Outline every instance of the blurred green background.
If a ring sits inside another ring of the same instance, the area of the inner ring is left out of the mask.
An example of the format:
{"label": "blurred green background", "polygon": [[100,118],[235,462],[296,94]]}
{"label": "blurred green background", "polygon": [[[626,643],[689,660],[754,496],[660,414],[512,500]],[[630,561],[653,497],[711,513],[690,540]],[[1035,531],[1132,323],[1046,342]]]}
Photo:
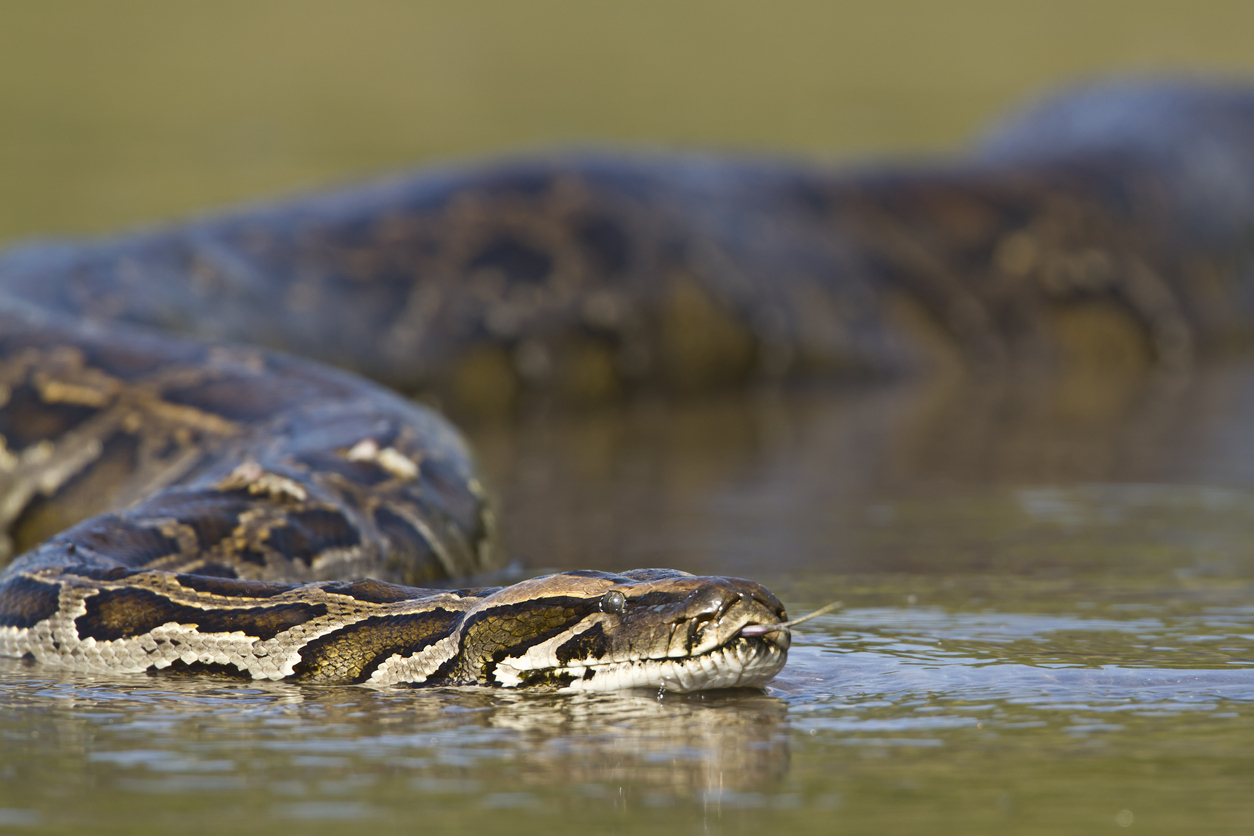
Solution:
{"label": "blurred green background", "polygon": [[1241,73],[1254,69],[1254,3],[1060,0],[951,0],[947,2],[636,2],[615,4],[568,0],[421,2],[221,2],[0,0],[0,241],[33,234],[105,231],[441,159],[574,144],[617,144],[775,152],[843,158],[955,147],[992,114],[1042,88],[1097,74],[1151,70]]}

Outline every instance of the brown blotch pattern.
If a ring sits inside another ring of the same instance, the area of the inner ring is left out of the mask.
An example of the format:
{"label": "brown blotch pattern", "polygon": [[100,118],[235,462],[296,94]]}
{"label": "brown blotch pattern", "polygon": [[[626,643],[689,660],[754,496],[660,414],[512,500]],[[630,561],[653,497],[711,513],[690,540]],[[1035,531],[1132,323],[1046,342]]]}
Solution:
{"label": "brown blotch pattern", "polygon": [[53,403],[46,401],[30,384],[23,384],[12,388],[7,401],[0,410],[0,434],[5,440],[10,450],[19,450],[45,439],[57,439],[96,414],[98,410],[94,407],[71,403]]}
{"label": "brown blotch pattern", "polygon": [[430,556],[434,553],[426,538],[409,522],[405,518],[386,508],[380,507],[374,511],[374,520],[380,531],[387,539],[393,552],[406,555]]}
{"label": "brown blotch pattern", "polygon": [[65,539],[70,540],[77,548],[88,550],[133,566],[141,566],[157,559],[180,551],[180,543],[155,529],[136,524],[122,517],[110,514],[92,518],[66,534]]}
{"label": "brown blotch pattern", "polygon": [[30,628],[39,622],[52,616],[58,610],[60,586],[46,583],[19,575],[0,585],[0,626],[22,628]]}
{"label": "brown blotch pattern", "polygon": [[176,579],[180,586],[190,590],[224,597],[265,599],[280,595],[296,587],[292,584],[270,583],[248,580],[238,580],[231,577],[210,576],[202,573],[195,574],[178,574]]}
{"label": "brown blotch pattern", "polygon": [[266,640],[307,621],[325,615],[327,611],[325,604],[292,603],[266,607],[206,609],[176,603],[165,597],[143,589],[104,590],[86,599],[86,612],[75,620],[75,625],[81,639],[93,638],[100,642],[129,638],[145,634],[165,624],[195,624],[202,633],[240,632],[258,639]]}
{"label": "brown blotch pattern", "polygon": [[[463,663],[467,666],[466,675],[475,681],[491,681],[496,666],[504,657],[522,655],[530,648],[559,634],[573,623],[595,611],[600,599],[558,596],[551,596],[540,599],[515,603],[501,611],[490,609],[482,611],[469,619],[463,629],[461,652]],[[472,669],[480,666],[482,670],[478,672]]]}
{"label": "brown blotch pattern", "polygon": [[191,387],[167,391],[164,396],[168,402],[187,406],[232,420],[248,422],[268,418],[289,404],[297,393],[285,391],[288,387],[277,385],[272,377],[232,377],[214,380]]}
{"label": "brown blotch pattern", "polygon": [[561,664],[566,665],[573,660],[582,660],[590,658],[600,658],[608,652],[609,646],[608,641],[601,624],[594,624],[591,628],[559,646],[556,650],[556,657]]}
{"label": "brown blotch pattern", "polygon": [[244,494],[214,491],[170,492],[145,505],[144,510],[146,516],[155,517],[169,516],[190,527],[195,534],[198,547],[203,550],[210,550],[224,539],[232,535],[239,524],[241,515],[257,505],[257,501]]}
{"label": "brown blotch pattern", "polygon": [[350,628],[326,635],[312,641],[300,650],[301,661],[294,667],[294,678],[301,680],[319,679],[360,683],[365,681],[390,657],[411,655],[428,647],[448,634],[464,614],[438,609],[418,614],[373,617],[353,624]]}
{"label": "brown blotch pattern", "polygon": [[325,592],[347,596],[359,601],[370,603],[391,603],[410,600],[420,597],[429,592],[411,587],[392,584],[373,579],[367,579],[352,582],[331,584],[323,587]]}
{"label": "brown blotch pattern", "polygon": [[292,512],[285,517],[287,524],[270,529],[267,541],[272,548],[285,557],[311,564],[315,557],[330,549],[355,547],[361,542],[360,535],[343,514],[331,509],[314,509],[305,511]]}
{"label": "brown blotch pattern", "polygon": [[136,437],[127,433],[117,432],[105,439],[99,456],[85,468],[67,481],[52,495],[36,494],[10,527],[16,553],[22,552],[92,515],[106,511],[112,506],[111,493],[133,476],[136,468],[139,443]]}

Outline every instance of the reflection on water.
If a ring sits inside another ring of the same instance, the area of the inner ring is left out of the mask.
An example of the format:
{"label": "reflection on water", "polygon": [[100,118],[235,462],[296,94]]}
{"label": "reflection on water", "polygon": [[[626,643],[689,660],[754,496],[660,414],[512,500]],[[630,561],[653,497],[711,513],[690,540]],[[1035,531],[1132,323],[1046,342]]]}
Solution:
{"label": "reflection on water", "polygon": [[[1165,832],[1197,819],[1239,825],[1250,814],[1245,764],[1254,741],[1254,606],[1250,606],[1244,570],[1183,579],[1154,565],[1136,580],[1091,573],[1070,584],[1056,575],[867,576],[820,572],[789,589],[794,600],[843,592],[848,608],[811,621],[769,694],[532,696],[461,690],[429,692],[230,683],[162,677],[98,678],[41,672],[11,661],[0,667],[0,832],[32,825],[49,831],[154,832],[256,831],[295,826],[331,833],[369,824],[383,831],[510,832],[667,831],[737,833],[781,826],[819,831],[835,821],[857,832],[990,832],[1109,828],[1120,815]],[[1058,547],[1061,562],[1096,539],[1119,538],[1135,514],[1071,519],[1075,542]],[[1172,511],[1191,504],[1192,489],[1181,488],[1120,502],[1117,489],[1108,493],[1109,506]],[[1088,506],[1091,492],[1060,489],[1002,498],[1030,506]]]}
{"label": "reflection on water", "polygon": [[[302,688],[264,682],[252,687],[177,678],[50,676],[6,659],[0,667],[0,739],[6,741],[1,759],[0,826],[24,818],[71,829],[93,823],[125,828],[127,821],[108,821],[109,810],[122,801],[129,810],[150,802],[164,825],[186,827],[188,813],[234,810],[238,818],[391,818],[400,800],[412,795],[443,803],[480,809],[531,808],[559,787],[579,797],[658,806],[703,793],[774,787],[786,771],[788,754],[784,703],[757,691],[696,696],[617,694],[568,697],[503,694],[470,689],[433,692],[355,688]],[[55,798],[80,798],[73,811],[59,811]],[[196,800],[169,806],[167,800],[189,794]]]}
{"label": "reflection on water", "polygon": [[[963,513],[964,498],[1003,486],[1158,483],[1220,486],[1254,485],[1254,366],[1239,366],[1190,375],[1034,378],[1009,386],[981,380],[784,393],[773,391],[690,404],[637,403],[624,410],[574,416],[539,415],[515,424],[472,427],[474,442],[503,497],[503,523],[515,552],[535,567],[584,565],[612,569],[667,564],[693,572],[759,574],[766,570],[951,571],[955,561],[1018,560],[1015,553],[953,554],[865,552],[860,546],[880,528],[894,536],[929,514]],[[991,530],[984,524],[972,536],[986,539]],[[897,503],[895,519],[886,518],[888,503]],[[1104,399],[1075,394],[1106,390]]]}
{"label": "reflection on water", "polygon": [[101,679],[41,671],[10,661],[0,667],[0,832],[216,832],[308,831],[453,832],[866,832],[1039,833],[1244,827],[1254,813],[1247,775],[1254,730],[1254,474],[1248,448],[1253,368],[1232,368],[1196,377],[1123,381],[1120,392],[1085,410],[1070,407],[1065,387],[1014,392],[958,381],[948,389],[895,387],[839,393],[779,392],[700,404],[639,404],[617,413],[538,418],[476,429],[485,460],[500,485],[507,523],[532,571],[544,567],[670,565],[695,571],[751,575],[774,589],[796,615],[836,598],[845,608],[804,624],[784,672],[765,694],[559,696],[302,687],[153,677]]}

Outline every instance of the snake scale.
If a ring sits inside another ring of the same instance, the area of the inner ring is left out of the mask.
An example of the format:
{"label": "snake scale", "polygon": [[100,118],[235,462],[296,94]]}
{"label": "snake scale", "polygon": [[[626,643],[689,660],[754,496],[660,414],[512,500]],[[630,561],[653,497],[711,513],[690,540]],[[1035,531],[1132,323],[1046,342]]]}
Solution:
{"label": "snake scale", "polygon": [[661,570],[561,573],[501,588],[429,589],[422,585],[487,572],[503,563],[489,494],[459,433],[413,395],[457,413],[506,409],[530,402],[612,402],[649,389],[677,393],[811,376],[857,379],[962,366],[978,374],[1019,375],[1076,363],[1186,367],[1201,356],[1249,342],[1254,315],[1254,91],[1234,84],[1114,82],[1070,93],[1012,118],[968,157],[952,162],[836,171],[794,163],[740,159],[572,155],[438,171],[97,242],[28,244],[0,255],[0,549],[12,561],[0,580],[0,654],[91,671],[171,670],[310,682],[608,689],[646,686],[681,691],[765,683],[783,667],[789,642],[783,606],[757,583]]}

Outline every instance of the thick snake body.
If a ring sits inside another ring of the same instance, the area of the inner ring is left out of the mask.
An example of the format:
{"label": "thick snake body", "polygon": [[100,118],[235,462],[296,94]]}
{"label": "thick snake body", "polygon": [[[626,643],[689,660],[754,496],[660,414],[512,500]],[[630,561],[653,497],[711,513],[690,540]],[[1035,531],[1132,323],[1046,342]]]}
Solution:
{"label": "thick snake body", "polygon": [[415,589],[371,580],[291,585],[146,570],[98,570],[76,565],[50,573],[21,573],[5,584],[10,635],[0,634],[0,648],[46,660],[66,660],[80,670],[132,672],[167,669],[251,678],[372,685],[546,687],[572,691],[659,688],[676,691],[760,685],[784,666],[787,635],[740,636],[745,626],[777,624],[784,610],[769,592],[748,581],[696,577],[669,570],[639,570],[618,575],[599,572],[562,573],[497,589],[443,591]]}
{"label": "thick snake body", "polygon": [[778,602],[757,584],[664,571],[559,574],[500,589],[433,591],[420,585],[499,568],[502,554],[487,493],[460,435],[433,412],[391,390],[437,402],[456,412],[505,409],[530,400],[606,401],[648,388],[681,392],[806,375],[858,378],[960,365],[995,375],[1079,363],[1190,365],[1199,356],[1249,341],[1254,320],[1254,92],[1233,85],[1116,84],[1067,96],[1012,121],[971,157],[958,163],[845,172],[749,159],[581,157],[528,161],[430,174],[98,242],[25,245],[0,258],[0,524],[5,555],[19,555],[0,578],[0,654],[89,670],[186,670],[305,681],[691,690],[766,682],[785,663],[786,631],[760,631],[787,618]]}
{"label": "thick snake body", "polygon": [[92,671],[176,670],[324,683],[556,687],[567,690],[654,687],[678,691],[761,684],[783,667],[787,634],[740,636],[741,628],[783,621],[784,607],[756,583],[665,571],[559,574],[501,589],[433,590],[413,587],[424,580],[473,574],[500,565],[492,510],[458,433],[428,410],[352,376],[279,355],[13,320],[4,331],[7,478],[16,533],[132,493],[141,495],[121,510],[91,516],[21,555],[0,579],[0,654]]}

